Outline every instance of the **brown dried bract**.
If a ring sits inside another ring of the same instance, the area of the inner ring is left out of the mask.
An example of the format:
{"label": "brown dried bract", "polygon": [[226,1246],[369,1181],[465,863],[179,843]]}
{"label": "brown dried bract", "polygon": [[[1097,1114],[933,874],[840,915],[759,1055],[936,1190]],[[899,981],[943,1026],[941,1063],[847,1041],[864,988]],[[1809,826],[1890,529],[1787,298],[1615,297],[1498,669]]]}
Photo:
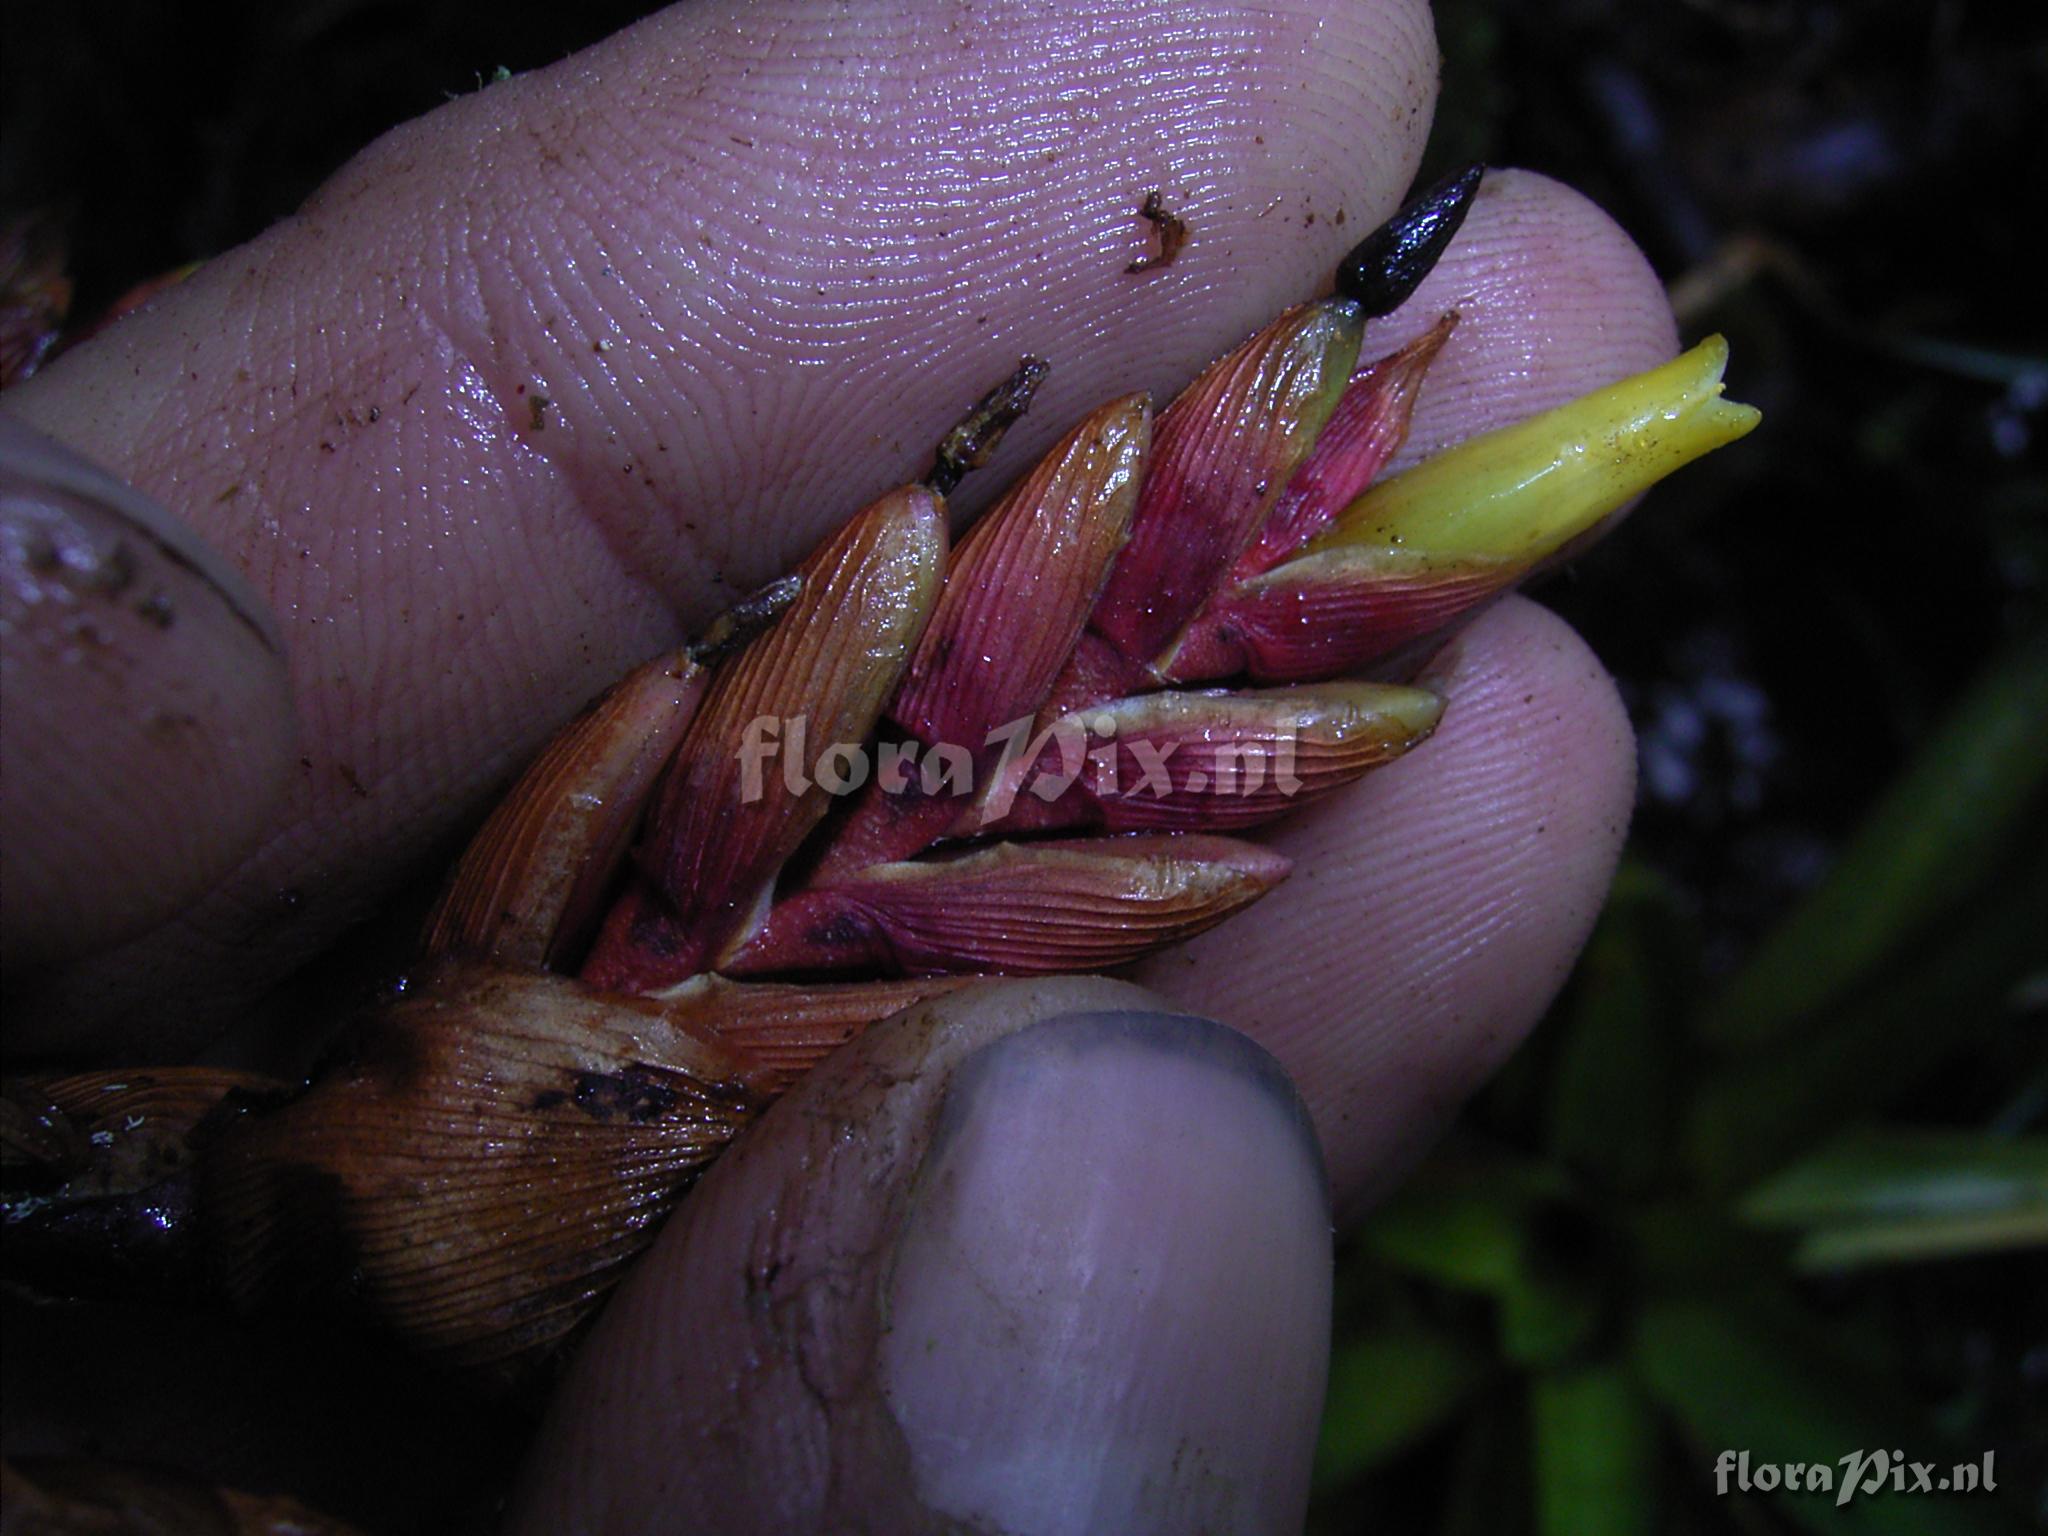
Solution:
{"label": "brown dried bract", "polygon": [[935,451],[933,467],[923,482],[938,495],[948,496],[966,474],[984,466],[1000,444],[1008,430],[1024,414],[1051,366],[1043,359],[1026,354],[1012,375],[985,395],[941,440]]}

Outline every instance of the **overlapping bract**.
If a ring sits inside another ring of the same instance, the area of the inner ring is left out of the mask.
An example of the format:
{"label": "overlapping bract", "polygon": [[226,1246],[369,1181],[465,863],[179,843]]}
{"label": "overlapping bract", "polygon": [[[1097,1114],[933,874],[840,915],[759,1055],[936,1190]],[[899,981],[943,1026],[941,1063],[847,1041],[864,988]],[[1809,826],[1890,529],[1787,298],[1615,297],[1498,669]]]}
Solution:
{"label": "overlapping bract", "polygon": [[104,1084],[7,1095],[11,1184],[33,1191],[21,1230],[68,1266],[71,1235],[157,1199],[152,1160],[210,1127],[183,1181],[177,1231],[197,1243],[179,1273],[204,1273],[239,1302],[338,1299],[441,1357],[496,1374],[519,1374],[570,1337],[695,1175],[776,1093],[868,1024],[985,975],[1110,968],[1212,926],[1286,878],[1286,859],[1237,835],[1343,786],[1425,741],[1448,703],[1427,689],[1355,678],[1588,540],[1627,498],[1754,425],[1756,412],[1721,400],[1719,338],[1657,369],[1383,479],[1456,316],[1359,368],[1367,324],[1402,302],[1451,238],[1479,182],[1476,168],[1433,188],[1361,245],[1339,273],[1339,297],[1294,308],[1214,364],[1156,418],[1143,396],[1116,398],[1086,416],[949,552],[943,493],[987,456],[1044,369],[1033,359],[946,438],[928,480],[891,493],[844,524],[768,602],[745,605],[725,636],[648,662],[561,733],[484,826],[425,928],[420,969],[296,1098],[200,1069],[138,1128],[94,1121]]}
{"label": "overlapping bract", "polygon": [[[1120,963],[1207,927],[1285,878],[1285,861],[1229,837],[1337,788],[1427,739],[1443,703],[1424,689],[1341,677],[1445,625],[1581,538],[1650,480],[1747,429],[1755,414],[1717,398],[1725,349],[1714,340],[1668,365],[1380,481],[1456,316],[1360,370],[1358,306],[1340,297],[1294,309],[1213,365],[1154,422],[1137,396],[1094,411],[973,529],[948,563],[929,492],[898,491],[855,519],[813,562],[815,587],[715,685],[667,770],[637,873],[582,974],[594,986],[644,991],[699,975],[1028,973]],[[886,613],[848,593],[886,593]],[[856,791],[834,804],[824,778]],[[1183,687],[1236,679],[1237,689]]]}

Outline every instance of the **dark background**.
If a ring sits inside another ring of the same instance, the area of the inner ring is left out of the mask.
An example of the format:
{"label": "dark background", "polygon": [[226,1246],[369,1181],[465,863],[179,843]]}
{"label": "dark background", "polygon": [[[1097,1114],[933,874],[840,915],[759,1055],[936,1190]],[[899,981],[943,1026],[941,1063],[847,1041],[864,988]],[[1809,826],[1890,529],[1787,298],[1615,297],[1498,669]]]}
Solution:
{"label": "dark background", "polygon": [[[1764,428],[1659,490],[1643,516],[1543,590],[1619,677],[1642,741],[1644,774],[1632,858],[1665,880],[1697,941],[1695,984],[1712,988],[1828,868],[1842,842],[1987,661],[2041,621],[2048,560],[2048,321],[2038,220],[2048,201],[2048,28],[2038,4],[1799,3],[1446,0],[1437,7],[1447,75],[1425,177],[1470,158],[1535,167],[1583,188],[1634,233],[1672,289],[1688,341],[1718,328],[1733,342],[1732,394],[1763,408]],[[290,209],[363,142],[491,76],[545,64],[629,22],[644,6],[329,2],[310,4],[10,4],[0,76],[0,215],[43,210],[63,233],[76,286],[74,318],[91,318],[136,283],[244,240]],[[2040,1267],[2009,1254],[1895,1268],[1873,1277],[1798,1283],[1805,1303],[1875,1314],[1898,1351],[1905,1393],[1935,1411],[1972,1387],[1978,1440],[2021,1447],[2038,1428],[2048,1367]],[[2038,1131],[2047,1094],[2038,986],[1976,1049],[1922,1072],[1883,1108],[1915,1124],[1965,1128],[1995,1117]],[[1334,1531],[1359,1518],[1429,1521],[1452,1465],[1445,1431],[1422,1435],[1403,1463],[1326,1490],[1317,1519]],[[1669,1501],[1671,1528],[1778,1530],[1774,1511],[1698,1497],[1696,1457]],[[1513,1106],[1495,1111],[1491,1129],[1513,1140]]]}

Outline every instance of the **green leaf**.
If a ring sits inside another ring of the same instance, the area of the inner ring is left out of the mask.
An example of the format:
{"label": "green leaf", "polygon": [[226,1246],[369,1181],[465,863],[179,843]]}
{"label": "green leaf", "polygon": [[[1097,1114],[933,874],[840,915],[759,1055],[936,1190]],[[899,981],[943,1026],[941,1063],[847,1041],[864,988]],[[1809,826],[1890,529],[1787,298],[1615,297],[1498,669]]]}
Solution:
{"label": "green leaf", "polygon": [[1724,1046],[1752,1046],[1781,1037],[1799,1020],[1841,1000],[1929,921],[1952,908],[2010,855],[2015,826],[2028,815],[2048,777],[2048,632],[2014,645],[1988,670],[1907,766],[1840,855],[1829,875],[1771,935],[1729,985],[1702,1024],[1705,1037]]}
{"label": "green leaf", "polygon": [[1715,1490],[1718,1468],[1735,1489],[1735,1458],[1746,1451],[1750,1467],[1825,1467],[1830,1484],[1824,1492],[1755,1489],[1748,1495],[1818,1536],[1991,1536],[2019,1529],[2009,1505],[1980,1496],[1876,1492],[1837,1502],[1847,1456],[1896,1449],[1912,1460],[1936,1463],[1939,1473],[1965,1458],[1919,1423],[1910,1401],[1808,1333],[1687,1302],[1653,1305],[1639,1318],[1630,1353],[1645,1390],[1685,1428],[1703,1485]]}
{"label": "green leaf", "polygon": [[1595,1332],[1605,1312],[1603,1291],[1592,1276],[1547,1268],[1539,1262],[1528,1262],[1498,1294],[1501,1349],[1506,1357],[1522,1366],[1545,1367],[1560,1363],[1582,1347]]}
{"label": "green leaf", "polygon": [[1439,1330],[1397,1325],[1343,1341],[1332,1355],[1329,1383],[1315,1463],[1315,1487],[1325,1493],[1376,1467],[1451,1419],[1480,1379],[1487,1363],[1481,1353],[1453,1334]]}
{"label": "green leaf", "polygon": [[1407,1272],[1454,1289],[1494,1293],[1512,1283],[1520,1268],[1527,1211],[1522,1203],[1474,1188],[1426,1199],[1404,1192],[1371,1218],[1361,1234],[1365,1245],[1384,1261]]}
{"label": "green leaf", "polygon": [[1807,1230],[1794,1262],[1804,1269],[1826,1269],[1950,1256],[1989,1249],[2048,1245],[2048,1138],[1895,1131],[1851,1133],[1757,1187],[1741,1202],[1740,1215],[1756,1225]]}
{"label": "green leaf", "polygon": [[2041,962],[2041,934],[2048,931],[2048,858],[2023,861],[2010,879],[1983,894],[1914,963],[1801,1035],[1781,1042],[1765,1057],[1730,1062],[1708,1076],[1696,1091],[1685,1129],[1687,1161],[1710,1188],[1729,1189],[1747,1184],[1811,1144],[1884,1105],[1948,1055],[1970,1049],[2009,1019],[2017,987]]}
{"label": "green leaf", "polygon": [[1598,1228],[1571,1202],[1569,1182],[1548,1166],[1498,1153],[1435,1160],[1367,1222],[1359,1235],[1362,1246],[1386,1264],[1450,1289],[1493,1296],[1503,1353],[1518,1364],[1551,1364],[1574,1352],[1598,1325],[1604,1301]]}
{"label": "green leaf", "polygon": [[1876,1130],[1847,1135],[1761,1185],[1740,1203],[1745,1218],[1768,1225],[1801,1226],[1853,1217],[1989,1213],[2023,1205],[2048,1206],[2048,1136],[2010,1137],[1936,1131]]}
{"label": "green leaf", "polygon": [[1426,1164],[1403,1191],[1378,1209],[1357,1236],[1361,1246],[1384,1264],[1447,1288],[1494,1296],[1503,1355],[1519,1364],[1551,1364],[1573,1352],[1598,1324],[1604,1302],[1597,1226],[1570,1199],[1571,1186],[1556,1169],[1499,1151],[1480,1155],[1454,1153]]}
{"label": "green leaf", "polygon": [[1818,1228],[1801,1241],[1793,1257],[1794,1267],[1808,1273],[1829,1272],[1865,1266],[1957,1257],[2002,1250],[2048,1248],[2048,1213],[2032,1209],[1966,1217],[1915,1218]]}
{"label": "green leaf", "polygon": [[1535,1379],[1530,1395],[1537,1529],[1541,1536],[1646,1536],[1658,1528],[1657,1453],[1654,1412],[1628,1368],[1620,1362],[1606,1361],[1579,1368],[1547,1372]]}
{"label": "green leaf", "polygon": [[1562,1161],[1601,1184],[1630,1194],[1653,1188],[1664,1172],[1673,1134],[1679,1024],[1697,972],[1694,940],[1671,885],[1647,866],[1629,860],[1619,871],[1605,912],[1578,966],[1560,1023],[1561,1037],[1551,1079],[1547,1119],[1547,1145]]}
{"label": "green leaf", "polygon": [[1364,1246],[1385,1262],[1414,1275],[1454,1289],[1494,1294],[1520,1280],[1535,1214],[1543,1202],[1564,1198],[1568,1186],[1553,1170],[1499,1150],[1473,1151],[1451,1145],[1430,1160],[1396,1195],[1371,1216],[1359,1235]]}

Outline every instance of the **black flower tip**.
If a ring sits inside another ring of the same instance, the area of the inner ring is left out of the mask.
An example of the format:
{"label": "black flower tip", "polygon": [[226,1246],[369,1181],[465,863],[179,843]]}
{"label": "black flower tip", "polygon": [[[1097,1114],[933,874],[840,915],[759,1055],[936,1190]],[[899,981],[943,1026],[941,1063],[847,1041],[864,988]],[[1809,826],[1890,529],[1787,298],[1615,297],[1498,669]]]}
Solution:
{"label": "black flower tip", "polygon": [[1359,303],[1370,317],[1388,314],[1405,302],[1434,267],[1463,222],[1483,177],[1485,166],[1476,163],[1452,174],[1415,198],[1358,244],[1339,266],[1334,284],[1338,294]]}

